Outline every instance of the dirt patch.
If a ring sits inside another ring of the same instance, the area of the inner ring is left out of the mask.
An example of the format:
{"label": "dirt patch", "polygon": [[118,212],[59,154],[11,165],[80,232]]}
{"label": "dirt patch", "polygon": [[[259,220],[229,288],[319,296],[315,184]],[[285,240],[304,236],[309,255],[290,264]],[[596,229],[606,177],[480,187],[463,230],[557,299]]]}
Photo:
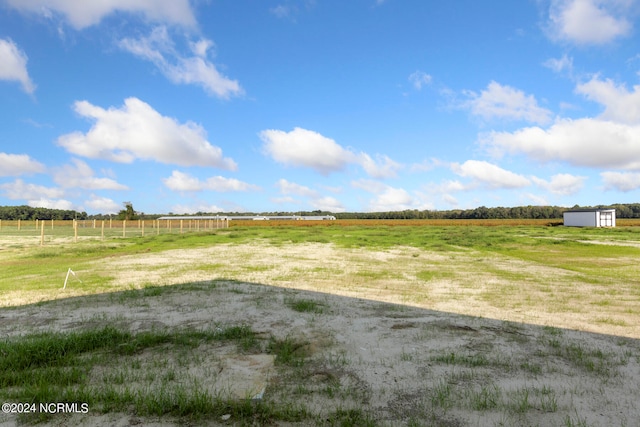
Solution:
{"label": "dirt patch", "polygon": [[[288,369],[273,365],[273,356],[263,353],[246,355],[213,346],[198,348],[188,369],[215,392],[219,384],[238,399],[260,398],[262,402],[302,402],[314,417],[281,425],[340,425],[339,416],[364,414],[377,425],[495,426],[500,425],[633,425],[639,417],[640,334],[636,315],[627,314],[626,324],[594,322],[593,306],[566,310],[545,306],[545,292],[564,292],[570,305],[574,292],[587,293],[593,290],[572,272],[510,260],[500,260],[476,253],[432,253],[404,247],[385,251],[342,249],[326,244],[309,244],[278,247],[255,243],[132,255],[104,260],[76,273],[82,278],[94,274],[111,275],[114,292],[82,297],[72,281],[63,292],[59,283],[49,292],[3,295],[3,304],[14,306],[0,308],[0,337],[8,338],[39,331],[76,331],[108,324],[134,332],[162,329],[177,330],[188,328],[207,330],[233,325],[247,325],[261,337],[290,338],[303,344],[307,362],[304,369]],[[88,413],[56,418],[48,425],[118,426],[139,425],[171,426],[185,423],[181,419],[144,417],[134,414],[101,414],[97,408]],[[238,419],[217,417],[202,422],[206,425],[237,425]],[[296,300],[317,302],[308,312],[294,310]],[[0,426],[15,426],[15,416],[0,415]],[[175,363],[174,355],[155,355],[161,363]],[[45,299],[54,301],[27,304]]]}
{"label": "dirt patch", "polygon": [[[640,397],[637,385],[639,343],[634,340],[582,332],[465,316],[363,299],[240,282],[204,281],[190,286],[168,286],[158,295],[124,293],[62,299],[46,303],[1,310],[0,333],[5,337],[46,330],[77,330],[101,324],[111,324],[134,331],[162,328],[177,329],[185,327],[203,329],[242,324],[265,336],[292,337],[306,343],[309,360],[307,369],[301,377],[273,366],[271,355],[236,356],[211,348],[201,348],[201,369],[224,372],[211,378],[232,388],[239,383],[245,385],[233,392],[240,398],[260,397],[266,401],[305,401],[310,411],[329,417],[335,408],[358,408],[371,416],[378,425],[405,425],[410,422],[457,426],[523,425],[530,423],[561,425],[565,420],[584,421],[589,425],[628,425],[640,417],[636,403]],[[145,418],[130,414],[105,414],[95,411],[88,414],[54,419],[49,425],[178,425],[180,420]],[[302,313],[291,309],[286,302],[292,299],[315,301],[325,307],[321,313]],[[234,419],[207,420],[207,425],[233,425]],[[5,415],[0,419],[2,427],[15,425],[15,419]],[[316,421],[309,420],[296,425],[316,425]],[[581,359],[574,356],[577,347],[581,352]]]}

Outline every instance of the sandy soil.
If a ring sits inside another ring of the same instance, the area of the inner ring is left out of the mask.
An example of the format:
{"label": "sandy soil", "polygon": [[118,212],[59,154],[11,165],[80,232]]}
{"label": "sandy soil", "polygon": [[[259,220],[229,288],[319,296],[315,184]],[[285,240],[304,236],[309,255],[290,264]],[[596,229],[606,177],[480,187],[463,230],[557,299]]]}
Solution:
{"label": "sandy soil", "polygon": [[[47,297],[58,299],[46,304],[17,305],[8,295],[3,303],[14,307],[0,309],[0,337],[10,337],[42,330],[68,331],[111,322],[136,332],[153,328],[200,328],[245,324],[262,334],[300,339],[308,344],[312,369],[307,379],[308,395],[283,397],[281,383],[285,380],[268,355],[252,355],[250,359],[228,353],[214,360],[219,381],[237,385],[235,394],[257,391],[264,400],[300,399],[321,414],[339,406],[361,408],[374,415],[381,425],[423,425],[456,426],[543,425],[634,426],[640,419],[640,345],[637,323],[597,324],[592,313],[581,311],[551,316],[543,307],[537,310],[529,306],[506,312],[497,304],[480,297],[485,287],[506,279],[482,276],[470,268],[468,283],[445,274],[427,282],[416,280],[416,272],[442,269],[457,263],[456,254],[425,253],[411,247],[384,251],[346,250],[323,244],[293,245],[277,248],[256,244],[133,255],[109,260],[94,269],[110,273],[124,290],[154,284],[196,283],[192,290],[166,292],[133,300],[112,295],[76,296],[72,285]],[[91,413],[55,419],[50,425],[126,426],[133,425],[169,426],[181,423],[175,419],[146,419],[130,414]],[[294,299],[316,300],[323,308],[321,313],[297,313],[286,303]],[[332,397],[320,392],[329,380],[339,383],[344,393]],[[500,268],[514,273],[535,267],[511,261]],[[534,272],[541,281],[569,273],[543,269]],[[477,401],[489,390],[494,390],[495,405],[484,408]],[[0,427],[17,425],[14,417],[0,414]],[[206,425],[234,425],[236,420],[210,419]],[[79,270],[79,278],[89,274]],[[593,362],[602,369],[592,369]]]}

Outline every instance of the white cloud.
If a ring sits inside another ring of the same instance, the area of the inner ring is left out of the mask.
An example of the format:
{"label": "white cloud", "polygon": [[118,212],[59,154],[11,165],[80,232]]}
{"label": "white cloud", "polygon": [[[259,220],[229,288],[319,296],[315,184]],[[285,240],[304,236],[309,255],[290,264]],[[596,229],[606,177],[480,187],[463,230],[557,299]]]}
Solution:
{"label": "white cloud", "polygon": [[54,13],[62,15],[71,26],[78,30],[97,24],[105,17],[116,12],[125,12],[141,14],[148,20],[168,23],[191,27],[196,25],[196,20],[188,0],[102,0],[98,1],[58,0],[5,0],[9,5],[21,11],[42,15],[48,18],[52,17]]}
{"label": "white cloud", "polygon": [[264,130],[258,134],[264,143],[263,148],[265,153],[279,163],[292,166],[311,168],[324,175],[344,170],[350,164],[360,165],[370,177],[383,178],[395,176],[401,165],[384,155],[376,155],[376,160],[364,152],[356,153],[343,147],[330,138],[324,136],[316,132],[297,127],[289,133],[279,130]]}
{"label": "white cloud", "polygon": [[536,177],[531,176],[531,180],[537,185],[554,194],[561,195],[571,195],[576,193],[582,189],[587,178],[583,176],[577,176],[569,174],[557,174],[552,176],[550,181],[549,181]]}
{"label": "white cloud", "polygon": [[308,187],[281,178],[276,184],[276,186],[285,197],[273,199],[274,202],[279,203],[298,203],[291,195],[309,198],[309,204],[315,209],[336,212],[344,212],[345,209],[340,201],[333,197],[321,195],[319,192]]}
{"label": "white cloud", "polygon": [[402,165],[394,161],[385,155],[377,155],[375,161],[372,157],[365,153],[360,153],[359,158],[359,163],[368,175],[375,178],[388,178],[396,176],[397,172],[402,166]]}
{"label": "white cloud", "polygon": [[421,90],[423,86],[429,85],[432,81],[432,76],[422,71],[416,71],[409,75],[408,80],[413,86],[417,91]]}
{"label": "white cloud", "polygon": [[455,207],[459,206],[459,202],[458,201],[456,198],[449,194],[443,194],[442,197],[443,202],[444,202],[449,205]]}
{"label": "white cloud", "polygon": [[351,186],[354,188],[358,188],[374,194],[383,192],[390,187],[382,182],[366,179],[356,180],[351,182]]}
{"label": "white cloud", "polygon": [[525,177],[503,169],[493,164],[483,161],[469,160],[462,164],[454,163],[451,166],[452,171],[460,176],[470,178],[482,183],[492,189],[508,189],[524,187],[530,185],[530,181]]}
{"label": "white cloud", "polygon": [[316,210],[326,211],[333,212],[343,212],[346,210],[340,201],[333,197],[325,196],[326,197],[321,197],[314,199],[310,201],[311,206]]}
{"label": "white cloud", "polygon": [[39,162],[34,160],[29,156],[25,154],[9,154],[0,152],[0,176],[16,176],[26,174],[40,173],[45,171],[45,166]]}
{"label": "white cloud", "polygon": [[368,210],[373,212],[394,211],[417,209],[422,210],[433,208],[430,204],[424,202],[419,194],[411,195],[406,189],[394,187],[376,181],[368,180],[358,180],[351,183],[352,187],[362,189],[377,196],[369,201]]}
{"label": "white cloud", "polygon": [[622,0],[553,0],[550,7],[549,20],[551,37],[556,40],[563,40],[585,45],[592,44],[596,45],[609,43],[617,38],[628,35],[632,29],[632,25],[624,15],[627,9],[628,1]]}
{"label": "white cloud", "polygon": [[525,193],[524,195],[526,199],[533,203],[534,205],[541,206],[548,206],[549,204],[548,200],[545,198],[541,196],[530,193]]}
{"label": "white cloud", "polygon": [[564,54],[561,58],[551,58],[544,62],[543,65],[548,68],[557,73],[560,73],[564,71],[568,72],[571,75],[573,71],[573,59]]}
{"label": "white cloud", "polygon": [[465,184],[458,180],[446,180],[441,183],[442,184],[430,186],[430,188],[433,192],[444,193],[467,191],[477,188],[478,184],[474,182],[467,184]]}
{"label": "white cloud", "polygon": [[[200,212],[205,212],[214,213],[225,212],[225,210],[219,206],[206,204],[198,204],[196,205],[176,205],[172,206],[171,211],[176,214],[194,214]],[[240,212],[241,210],[237,209],[233,210]]]}
{"label": "white cloud", "polygon": [[220,73],[215,65],[208,58],[208,52],[214,45],[212,41],[207,39],[202,39],[195,42],[190,42],[192,56],[186,56],[178,52],[165,27],[157,27],[151,33],[149,37],[142,37],[138,39],[129,38],[121,40],[119,44],[121,48],[141,58],[152,62],[168,79],[177,84],[194,84],[202,87],[210,94],[225,99],[235,96],[241,95],[243,91],[238,82],[230,79]]}
{"label": "white cloud", "polygon": [[28,74],[27,67],[27,57],[25,53],[17,47],[17,45],[11,40],[0,39],[0,80],[16,81],[21,83],[23,90],[31,95],[35,90],[35,86]]}
{"label": "white cloud", "polygon": [[463,108],[468,108],[472,114],[480,117],[486,120],[495,119],[522,120],[534,123],[545,123],[549,121],[551,117],[551,112],[539,106],[533,95],[527,95],[522,91],[506,85],[502,85],[492,80],[484,91],[479,94],[468,90],[465,94],[469,99],[461,104]]}
{"label": "white cloud", "polygon": [[576,92],[583,95],[588,99],[599,103],[605,107],[605,109],[600,118],[628,124],[640,124],[640,85],[635,85],[631,93],[624,84],[616,85],[611,79],[601,80],[599,76],[595,76],[588,82],[577,85]]}
{"label": "white cloud", "polygon": [[64,188],[77,188],[99,190],[128,190],[127,186],[120,184],[114,180],[109,178],[98,178],[94,176],[94,171],[90,168],[88,164],[81,160],[77,159],[72,159],[73,164],[61,167],[54,171],[53,180],[59,185]]}
{"label": "white cloud", "polygon": [[416,205],[414,199],[405,189],[392,187],[388,186],[382,193],[378,194],[376,198],[370,201],[370,205],[369,206],[371,211],[397,211],[401,210],[414,209]]}
{"label": "white cloud", "polygon": [[596,119],[588,118],[574,120],[570,119],[559,119],[549,128],[545,130],[539,127],[527,127],[514,132],[493,132],[487,135],[481,142],[493,155],[516,154],[521,153],[539,161],[564,161],[572,165],[605,168],[636,170],[640,170],[640,125],[633,126]]}
{"label": "white cloud", "polygon": [[291,194],[301,196],[315,198],[319,197],[319,193],[314,190],[302,185],[288,181],[285,179],[280,179],[276,184],[281,194],[287,195]]}
{"label": "white cloud", "polygon": [[104,214],[114,214],[118,213],[121,209],[121,205],[109,198],[96,196],[95,194],[91,194],[90,199],[84,203],[93,211]]}
{"label": "white cloud", "polygon": [[605,184],[605,190],[615,190],[625,192],[634,191],[632,190],[640,189],[640,173],[618,172],[602,172],[600,174]]}
{"label": "white cloud", "polygon": [[272,14],[281,19],[288,18],[291,16],[292,12],[290,7],[286,5],[280,4],[268,10],[272,13]]}
{"label": "white cloud", "polygon": [[415,163],[410,166],[409,169],[412,172],[426,172],[431,170],[442,165],[443,163],[442,161],[436,158],[424,159],[421,163]]}
{"label": "white cloud", "polygon": [[39,207],[52,209],[69,210],[75,210],[80,209],[73,205],[73,203],[67,200],[63,199],[55,199],[39,198],[41,199],[29,200],[27,201],[27,205],[31,207]]}
{"label": "white cloud", "polygon": [[232,170],[238,168],[233,160],[223,157],[221,149],[210,144],[206,139],[206,131],[200,126],[192,122],[181,124],[172,118],[161,115],[150,106],[137,98],[128,98],[121,109],[111,107],[107,110],[91,104],[87,101],[77,101],[74,105],[75,112],[96,122],[86,134],[75,132],[60,136],[57,143],[73,154],[85,157],[103,159],[123,163],[130,163],[137,159],[158,161],[162,163],[186,166],[209,166]]}
{"label": "white cloud", "polygon": [[0,190],[3,190],[5,197],[6,197],[12,200],[27,200],[50,199],[58,199],[64,196],[64,191],[59,188],[46,187],[34,184],[29,184],[20,179],[18,179],[11,183],[0,184]]}
{"label": "white cloud", "polygon": [[254,191],[259,189],[258,186],[246,183],[233,178],[227,178],[220,176],[210,177],[203,181],[186,173],[174,170],[169,178],[163,179],[164,184],[170,189],[174,191],[202,191],[206,190],[219,192],[242,191]]}
{"label": "white cloud", "polygon": [[287,165],[309,167],[324,175],[344,169],[350,163],[356,161],[356,155],[338,144],[332,139],[326,137],[316,132],[296,127],[292,132],[286,132],[279,130],[263,130],[259,135],[264,142],[264,151],[277,162]]}
{"label": "white cloud", "polygon": [[292,22],[296,22],[299,15],[306,11],[308,11],[315,7],[316,0],[285,0],[276,6],[269,9],[269,12],[278,18],[288,20]]}
{"label": "white cloud", "polygon": [[301,202],[300,201],[290,196],[285,196],[283,197],[274,197],[270,199],[273,203],[282,204],[298,204]]}

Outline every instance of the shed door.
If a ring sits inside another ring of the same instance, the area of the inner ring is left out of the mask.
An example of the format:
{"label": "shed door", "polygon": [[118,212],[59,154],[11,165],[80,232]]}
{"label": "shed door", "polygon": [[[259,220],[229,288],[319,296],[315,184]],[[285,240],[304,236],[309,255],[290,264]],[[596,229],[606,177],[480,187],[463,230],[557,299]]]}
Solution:
{"label": "shed door", "polygon": [[603,227],[613,227],[613,213],[611,212],[601,212],[600,215],[600,226]]}

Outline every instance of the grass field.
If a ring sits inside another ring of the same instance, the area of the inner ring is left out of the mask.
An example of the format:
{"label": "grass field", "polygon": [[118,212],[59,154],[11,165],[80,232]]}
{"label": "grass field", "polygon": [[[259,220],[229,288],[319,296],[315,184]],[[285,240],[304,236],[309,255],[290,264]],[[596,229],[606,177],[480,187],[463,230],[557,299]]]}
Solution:
{"label": "grass field", "polygon": [[[639,415],[632,402],[640,400],[638,385],[640,358],[640,229],[629,224],[612,229],[549,227],[549,221],[522,222],[422,222],[338,221],[259,224],[255,221],[220,229],[184,225],[182,231],[132,228],[124,239],[121,226],[105,234],[100,227],[85,226],[75,242],[73,227],[53,226],[40,247],[40,228],[3,222],[0,233],[0,331],[5,337],[0,346],[0,371],[12,372],[0,378],[0,400],[12,402],[90,401],[94,426],[114,423],[103,414],[123,413],[157,418],[168,425],[206,421],[212,425],[379,425],[496,426],[501,425],[632,426]],[[201,384],[216,375],[200,368],[222,364],[209,353],[226,352],[243,355],[270,355],[276,364],[264,398],[257,403],[230,398]],[[89,420],[57,417],[44,421],[85,424]],[[27,424],[43,418],[31,416],[16,419]],[[76,273],[61,290],[69,267]],[[198,371],[192,382],[175,381]]]}

